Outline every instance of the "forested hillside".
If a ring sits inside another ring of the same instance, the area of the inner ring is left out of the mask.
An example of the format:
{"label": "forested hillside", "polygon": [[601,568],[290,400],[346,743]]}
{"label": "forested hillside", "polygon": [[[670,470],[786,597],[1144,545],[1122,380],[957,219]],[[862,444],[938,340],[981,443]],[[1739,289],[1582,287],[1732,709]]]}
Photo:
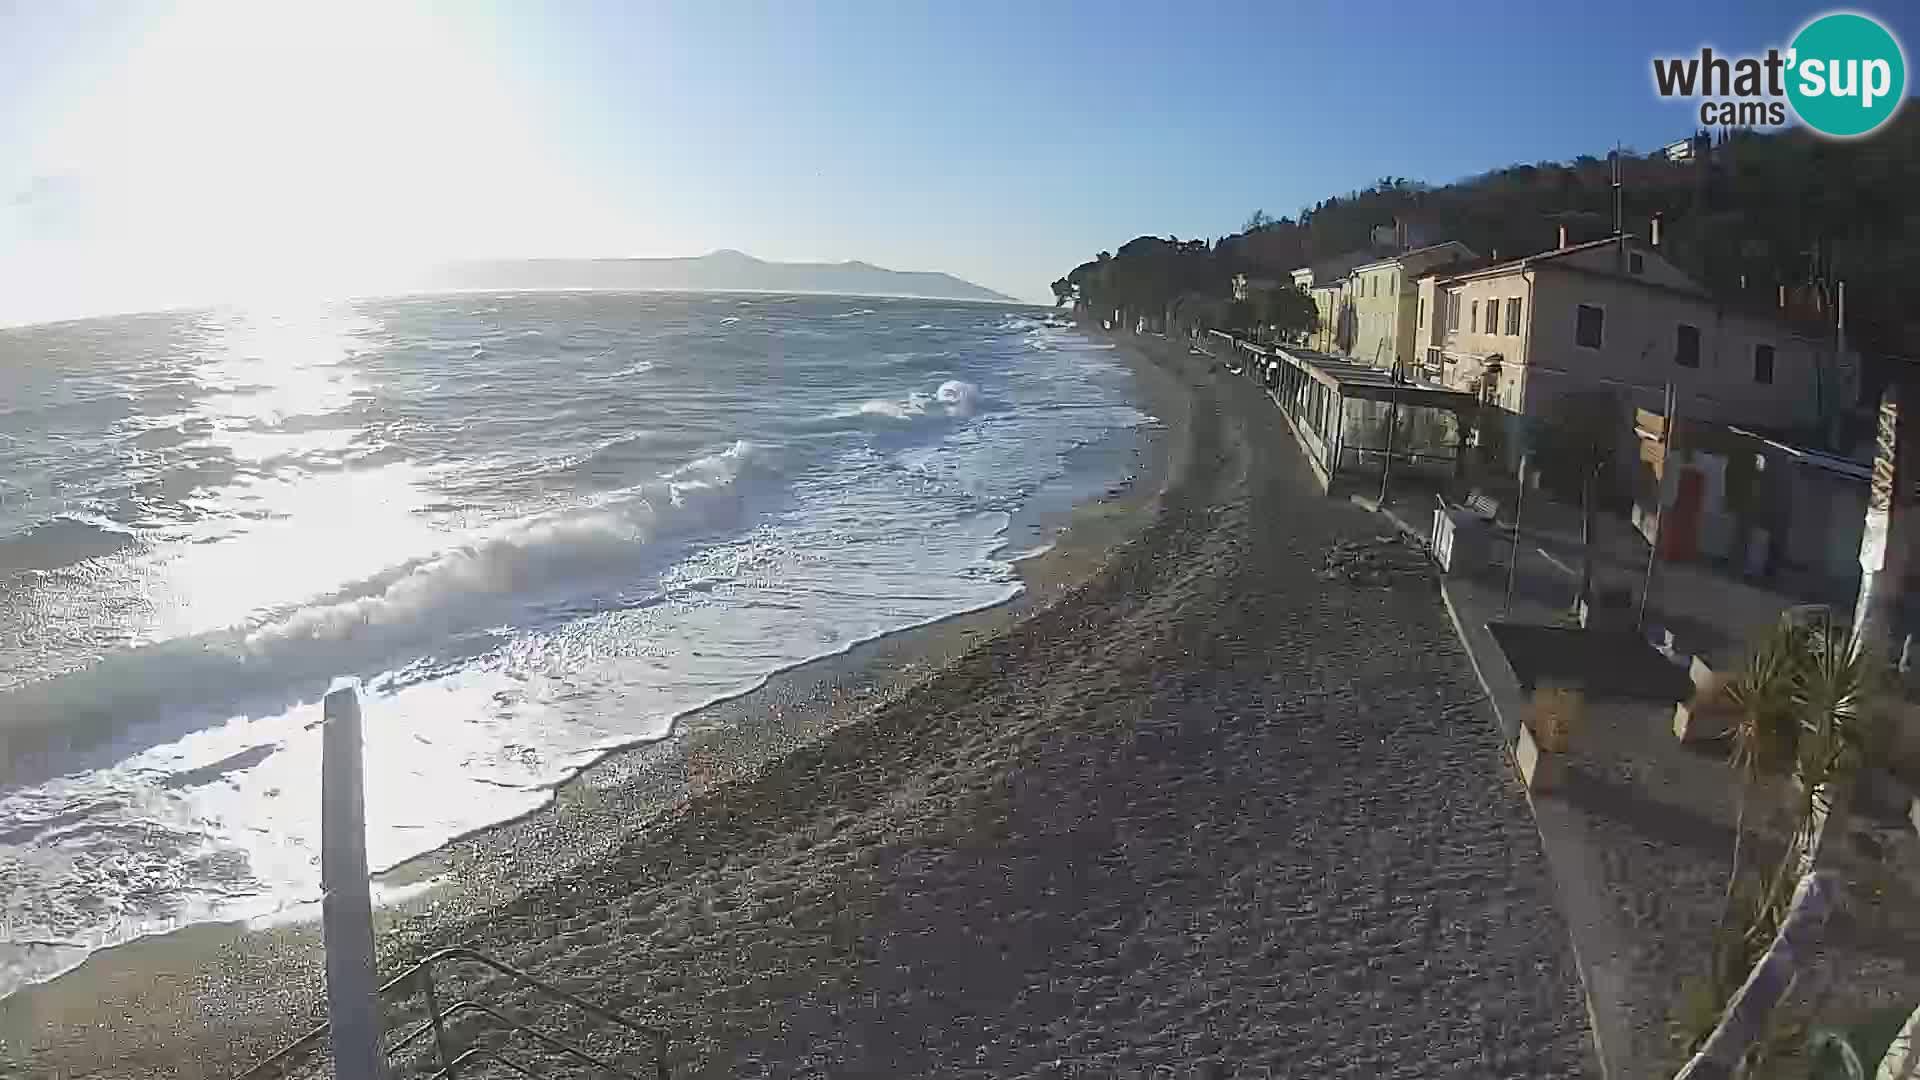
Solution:
{"label": "forested hillside", "polygon": [[[1627,231],[1645,236],[1655,213],[1663,218],[1663,243],[1670,257],[1730,302],[1771,303],[1785,284],[1808,309],[1818,295],[1829,309],[1832,283],[1845,280],[1850,338],[1869,356],[1920,356],[1920,112],[1911,107],[1872,137],[1844,142],[1822,139],[1798,130],[1775,134],[1733,132],[1697,161],[1673,162],[1657,152],[1622,154],[1624,215]],[[1552,247],[1563,223],[1576,241],[1611,234],[1614,217],[1611,164],[1606,158],[1586,156],[1570,162],[1515,164],[1437,188],[1396,176],[1276,219],[1257,211],[1241,232],[1209,242],[1141,237],[1077,267],[1053,285],[1062,302],[1079,298],[1095,309],[1161,313],[1170,305],[1223,305],[1234,273],[1283,278],[1287,270],[1366,246],[1374,226],[1411,221],[1436,238],[1462,240],[1484,255],[1519,257]]]}

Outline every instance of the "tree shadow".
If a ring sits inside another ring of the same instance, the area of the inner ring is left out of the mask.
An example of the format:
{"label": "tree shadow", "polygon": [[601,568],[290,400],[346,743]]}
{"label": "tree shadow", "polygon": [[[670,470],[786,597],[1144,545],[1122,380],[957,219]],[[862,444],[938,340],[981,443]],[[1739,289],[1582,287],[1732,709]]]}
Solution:
{"label": "tree shadow", "polygon": [[1573,763],[1567,770],[1557,794],[1569,804],[1587,813],[1613,821],[1642,836],[1718,858],[1725,857],[1732,849],[1733,831],[1730,826],[1683,806],[1647,799],[1645,788],[1612,780]]}

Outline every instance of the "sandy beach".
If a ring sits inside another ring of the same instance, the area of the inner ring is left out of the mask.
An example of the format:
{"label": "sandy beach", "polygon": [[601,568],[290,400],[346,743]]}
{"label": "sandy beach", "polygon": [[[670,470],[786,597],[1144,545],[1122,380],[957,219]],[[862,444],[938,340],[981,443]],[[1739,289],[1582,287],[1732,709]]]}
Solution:
{"label": "sandy beach", "polygon": [[[1022,565],[1030,589],[1017,601],[876,642],[780,676],[759,692],[693,716],[673,741],[611,759],[564,786],[550,808],[455,843],[387,878],[440,884],[386,911],[380,949],[388,971],[445,944],[470,943],[570,990],[667,1029],[673,1076],[920,1075],[1566,1076],[1591,1071],[1578,979],[1535,830],[1431,581],[1416,576],[1384,589],[1320,575],[1326,550],[1382,532],[1369,514],[1320,496],[1277,413],[1248,383],[1219,378],[1181,342],[1126,339],[1145,409],[1164,422],[1145,447],[1134,485],[1079,507],[1054,550]],[[311,924],[264,930],[207,926],[106,951],[70,975],[0,1001],[0,1076],[230,1076],[299,1032],[319,1012],[321,951]],[[501,987],[472,985],[510,1007],[532,1005]],[[579,1037],[614,1054],[630,1051],[582,1028]]]}

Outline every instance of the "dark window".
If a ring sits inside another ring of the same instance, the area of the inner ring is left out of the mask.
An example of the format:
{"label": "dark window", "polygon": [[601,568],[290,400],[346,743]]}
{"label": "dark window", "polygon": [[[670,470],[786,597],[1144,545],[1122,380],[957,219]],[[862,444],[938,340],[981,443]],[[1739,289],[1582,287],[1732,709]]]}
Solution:
{"label": "dark window", "polygon": [[1456,293],[1450,293],[1447,298],[1448,309],[1447,318],[1447,329],[1458,331],[1460,323],[1460,295]]}
{"label": "dark window", "polygon": [[1644,256],[1640,253],[1630,253],[1629,260],[1629,267],[1632,274],[1638,275],[1644,273]]}
{"label": "dark window", "polygon": [[1417,326],[1424,327],[1425,323],[1424,296],[1417,301]]}
{"label": "dark window", "polygon": [[1700,367],[1700,332],[1697,327],[1681,323],[1677,328],[1675,362],[1682,367],[1695,368]]}
{"label": "dark window", "polygon": [[1774,381],[1775,346],[1763,344],[1754,346],[1754,379],[1757,383],[1770,384]]}
{"label": "dark window", "polygon": [[1505,333],[1510,336],[1516,336],[1520,333],[1522,304],[1521,298],[1515,297],[1508,300],[1506,306],[1506,322]]}
{"label": "dark window", "polygon": [[1480,328],[1480,301],[1474,299],[1470,306],[1470,316],[1468,320],[1469,332],[1478,332]]}
{"label": "dark window", "polygon": [[1598,307],[1584,304],[1576,307],[1576,344],[1583,347],[1599,349],[1603,346],[1604,310]]}
{"label": "dark window", "polygon": [[1496,299],[1488,301],[1484,331],[1488,334],[1493,334],[1497,332],[1500,301]]}

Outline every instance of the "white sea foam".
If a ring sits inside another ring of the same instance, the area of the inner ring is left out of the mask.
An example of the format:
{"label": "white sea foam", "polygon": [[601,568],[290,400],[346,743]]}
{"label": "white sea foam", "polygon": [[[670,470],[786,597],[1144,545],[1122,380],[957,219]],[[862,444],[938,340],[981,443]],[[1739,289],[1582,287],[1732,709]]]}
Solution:
{"label": "white sea foam", "polygon": [[651,484],[616,494],[594,509],[548,514],[515,524],[491,536],[433,557],[372,592],[304,609],[245,635],[246,654],[269,657],[293,644],[406,635],[424,630],[439,633],[479,610],[493,608],[499,597],[538,592],[561,580],[601,577],[621,569],[639,549],[662,534],[691,532],[715,526],[740,511],[736,484],[751,466],[765,467],[765,455],[744,439],[721,453],[699,459]]}
{"label": "white sea foam", "polygon": [[851,409],[842,410],[832,415],[837,418],[860,417],[874,417],[903,421],[929,417],[968,418],[977,414],[985,402],[977,385],[960,380],[947,380],[931,393],[916,391],[901,399],[871,399]]}
{"label": "white sea foam", "polygon": [[0,784],[19,782],[37,754],[52,746],[76,751],[110,739],[129,726],[186,706],[219,713],[272,694],[287,692],[338,673],[405,660],[413,651],[443,643],[449,636],[497,625],[530,602],[632,576],[646,560],[672,557],[652,550],[655,543],[737,523],[750,480],[776,475],[770,453],[748,441],[738,441],[724,451],[692,461],[652,482],[611,494],[589,508],[539,515],[354,585],[253,626],[167,641],[111,655],[81,671],[17,688],[0,701]]}
{"label": "white sea foam", "polygon": [[[296,353],[315,359],[296,386],[181,391],[179,378],[230,374],[237,356],[200,348],[188,323],[172,363],[156,365],[170,322],[89,328],[98,340],[62,344],[93,366],[75,375],[35,364],[7,372],[18,400],[100,411],[102,436],[56,447],[0,439],[0,476],[48,472],[70,506],[3,521],[9,538],[76,506],[140,540],[80,567],[16,573],[0,610],[32,631],[0,652],[0,882],[1,993],[70,966],[96,948],[196,921],[263,916],[317,896],[318,699],[341,674],[364,680],[370,861],[384,867],[549,800],[556,785],[612,748],[666,737],[686,712],[761,684],[771,673],[872,637],[1004,599],[1020,588],[1009,561],[1044,547],[1053,509],[1104,485],[1117,452],[1090,452],[1104,435],[1142,422],[1125,404],[1126,374],[1070,330],[999,310],[898,305],[845,312],[846,300],[770,297],[707,301],[777,313],[794,331],[764,353],[733,334],[690,332],[674,300],[555,295],[485,310],[446,298],[367,305],[379,334],[317,322]],[[351,442],[340,460],[279,456],[270,478],[235,474],[230,448],[206,433],[231,430]],[[110,440],[128,401],[145,411],[131,431],[163,424],[194,440],[127,464]],[[27,538],[72,554],[72,537],[52,532]],[[245,372],[258,382],[289,373],[264,361]],[[337,411],[308,416],[316,392]]]}

